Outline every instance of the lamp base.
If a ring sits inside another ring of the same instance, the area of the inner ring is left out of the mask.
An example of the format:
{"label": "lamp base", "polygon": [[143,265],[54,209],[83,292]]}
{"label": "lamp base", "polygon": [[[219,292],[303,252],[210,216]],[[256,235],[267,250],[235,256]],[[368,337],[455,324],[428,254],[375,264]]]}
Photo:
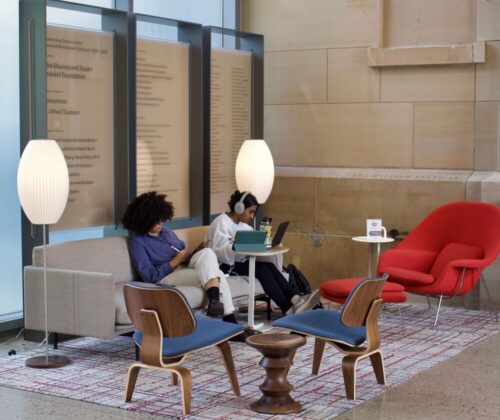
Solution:
{"label": "lamp base", "polygon": [[30,358],[25,361],[25,366],[32,368],[57,368],[65,366],[71,363],[70,359],[64,356],[45,355],[43,356],[38,356]]}

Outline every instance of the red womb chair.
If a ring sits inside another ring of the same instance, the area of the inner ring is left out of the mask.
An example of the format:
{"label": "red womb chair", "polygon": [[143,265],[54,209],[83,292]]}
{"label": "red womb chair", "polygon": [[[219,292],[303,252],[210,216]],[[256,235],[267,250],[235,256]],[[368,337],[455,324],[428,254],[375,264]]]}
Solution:
{"label": "red womb chair", "polygon": [[455,202],[440,207],[431,213],[411,231],[407,237],[394,248],[381,254],[378,266],[378,273],[385,272],[389,274],[389,281],[398,283],[404,286],[407,292],[422,295],[440,297],[434,325],[437,324],[442,299],[467,294],[481,278],[493,311],[498,322],[498,316],[493,306],[488,289],[481,275],[482,271],[495,260],[500,252],[500,209],[494,205],[478,202]]}

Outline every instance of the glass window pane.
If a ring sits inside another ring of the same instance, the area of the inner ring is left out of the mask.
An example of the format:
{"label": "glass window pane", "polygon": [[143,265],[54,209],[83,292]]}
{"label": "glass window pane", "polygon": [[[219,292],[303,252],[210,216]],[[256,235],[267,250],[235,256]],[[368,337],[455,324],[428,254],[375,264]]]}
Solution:
{"label": "glass window pane", "polygon": [[222,26],[222,0],[186,0],[182,1],[176,0],[141,0],[134,2],[134,12],[138,13],[179,20],[200,23],[206,26]]}
{"label": "glass window pane", "polygon": [[4,63],[10,63],[1,67],[0,90],[0,136],[0,187],[2,193],[2,203],[0,210],[0,265],[2,269],[0,280],[0,322],[22,317],[22,267],[21,244],[21,210],[16,189],[17,168],[20,152],[19,88],[19,33],[18,0],[8,0],[2,2],[2,11],[0,15],[0,49]]}

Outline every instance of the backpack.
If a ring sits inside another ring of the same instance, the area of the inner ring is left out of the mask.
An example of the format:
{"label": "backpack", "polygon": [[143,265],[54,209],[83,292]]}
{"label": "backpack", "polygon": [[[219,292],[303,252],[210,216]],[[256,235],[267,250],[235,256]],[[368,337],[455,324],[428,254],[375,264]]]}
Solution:
{"label": "backpack", "polygon": [[289,274],[289,283],[292,288],[297,294],[302,295],[311,294],[311,288],[309,282],[303,273],[293,264],[289,264],[284,270]]}

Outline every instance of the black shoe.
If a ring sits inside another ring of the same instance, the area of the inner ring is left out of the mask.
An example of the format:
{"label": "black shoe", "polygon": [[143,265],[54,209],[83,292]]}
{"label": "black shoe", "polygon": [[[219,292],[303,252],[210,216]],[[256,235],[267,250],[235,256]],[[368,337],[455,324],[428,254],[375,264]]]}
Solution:
{"label": "black shoe", "polygon": [[229,341],[236,342],[245,342],[248,335],[245,330],[239,334],[230,338]]}
{"label": "black shoe", "polygon": [[259,335],[263,333],[260,331],[247,326],[244,331],[247,335],[248,336]]}
{"label": "black shoe", "polygon": [[233,337],[229,339],[229,341],[238,342],[245,342],[247,338],[251,336],[256,335],[262,334],[262,332],[251,328],[252,327],[246,327],[244,331],[238,335]]}
{"label": "black shoe", "polygon": [[209,301],[209,302],[207,310],[207,316],[212,317],[218,317],[222,316],[224,312],[224,308],[222,303],[218,300],[213,299]]}

